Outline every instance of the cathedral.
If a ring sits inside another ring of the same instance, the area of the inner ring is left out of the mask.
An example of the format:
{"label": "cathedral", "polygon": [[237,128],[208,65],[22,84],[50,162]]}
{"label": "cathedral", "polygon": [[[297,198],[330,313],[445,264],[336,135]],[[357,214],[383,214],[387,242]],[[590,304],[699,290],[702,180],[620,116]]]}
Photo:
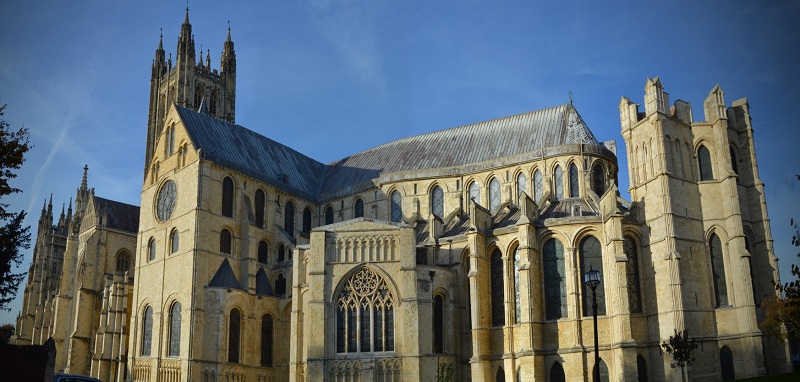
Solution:
{"label": "cathedral", "polygon": [[[91,375],[106,381],[325,381],[348,382],[483,381],[590,381],[596,369],[602,381],[680,381],[683,375],[659,345],[677,331],[687,329],[698,345],[686,374],[690,380],[728,380],[790,371],[786,346],[764,335],[758,326],[764,315],[757,303],[775,292],[770,281],[779,280],[763,186],[758,174],[749,104],[745,98],[726,104],[721,87],[714,87],[703,102],[704,116],[695,119],[690,102],[670,100],[659,78],[645,80],[643,106],[623,96],[619,105],[621,131],[629,163],[618,163],[616,141],[599,142],[572,103],[396,140],[327,164],[235,123],[236,56],[229,28],[218,69],[212,69],[210,53],[196,52],[187,8],[174,60],[159,43],[152,66],[144,168],[140,207],[101,198],[88,185],[86,166],[73,204],[55,220],[51,199],[43,208],[14,342],[36,345],[52,337],[57,345],[56,371]],[[631,201],[621,198],[617,186],[619,165],[628,165]],[[600,285],[590,289],[584,277],[599,272]]]}

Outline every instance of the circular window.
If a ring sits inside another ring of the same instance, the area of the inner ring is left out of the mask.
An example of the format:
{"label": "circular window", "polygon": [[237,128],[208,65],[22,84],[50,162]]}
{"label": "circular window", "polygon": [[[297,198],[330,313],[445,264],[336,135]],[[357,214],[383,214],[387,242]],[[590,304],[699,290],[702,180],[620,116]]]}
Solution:
{"label": "circular window", "polygon": [[175,207],[177,198],[177,192],[176,185],[173,180],[168,180],[161,188],[158,193],[156,210],[159,221],[163,222],[169,219]]}

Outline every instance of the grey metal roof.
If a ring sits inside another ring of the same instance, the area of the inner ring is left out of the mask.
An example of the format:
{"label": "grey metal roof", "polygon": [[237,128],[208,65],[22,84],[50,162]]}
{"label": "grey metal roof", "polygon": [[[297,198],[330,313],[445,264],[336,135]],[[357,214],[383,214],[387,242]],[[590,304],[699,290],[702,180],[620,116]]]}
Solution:
{"label": "grey metal roof", "polygon": [[599,216],[599,208],[590,199],[574,198],[570,198],[557,201],[555,201],[545,209],[541,216],[543,219],[556,218],[573,217],[573,206],[578,205],[580,208],[580,217],[593,216]]}
{"label": "grey metal roof", "polygon": [[225,258],[216,272],[209,283],[209,287],[215,287],[237,289],[242,289],[235,275],[227,258]]}
{"label": "grey metal roof", "polygon": [[117,229],[136,234],[138,231],[140,207],[96,196],[93,195],[94,207],[97,214],[103,214],[106,218],[105,226],[108,228]]}
{"label": "grey metal roof", "polygon": [[501,209],[492,219],[492,228],[495,229],[510,226],[516,224],[519,220],[521,216],[521,210],[517,207],[513,205],[509,205]]}
{"label": "grey metal roof", "polygon": [[547,147],[574,144],[584,144],[602,147],[572,105],[568,104],[555,107],[396,140],[325,165],[286,146],[252,131],[176,105],[176,107],[195,147],[201,149],[204,158],[258,179],[284,190],[316,202],[320,196],[369,182],[384,173],[459,166],[536,151]]}

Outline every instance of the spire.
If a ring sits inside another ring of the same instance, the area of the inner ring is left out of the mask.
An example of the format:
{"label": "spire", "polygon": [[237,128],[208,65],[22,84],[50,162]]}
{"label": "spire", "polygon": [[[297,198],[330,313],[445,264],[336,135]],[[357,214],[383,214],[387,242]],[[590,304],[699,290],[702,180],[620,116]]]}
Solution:
{"label": "spire", "polygon": [[[207,49],[206,62],[205,64],[206,68],[210,70],[211,69],[210,56],[210,49]],[[202,53],[201,51],[201,55],[202,57]]]}
{"label": "spire", "polygon": [[235,55],[234,44],[231,38],[231,33],[230,24],[228,21],[228,32],[226,41],[224,44],[223,53],[221,59],[220,72],[223,73],[228,72],[235,73],[236,67],[236,59]]}
{"label": "spire", "polygon": [[186,10],[185,14],[184,25],[190,24],[189,23],[189,13],[188,0],[187,2]]}
{"label": "spire", "polygon": [[195,52],[194,41],[192,33],[192,28],[189,22],[189,9],[187,4],[185,19],[181,27],[181,31],[178,42],[177,59],[180,62],[186,62],[181,59],[191,60],[189,62],[194,63]]}
{"label": "spire", "polygon": [[160,28],[160,34],[158,50],[161,51],[163,51],[163,28]]}
{"label": "spire", "polygon": [[51,193],[48,205],[48,215],[51,216],[52,216],[52,193]]}
{"label": "spire", "polygon": [[71,220],[72,216],[72,197],[70,197],[68,210],[67,215],[67,219],[70,220]]}
{"label": "spire", "polygon": [[83,190],[87,190],[88,188],[87,176],[88,170],[88,164],[85,164],[84,168],[83,169],[83,176],[81,185],[81,189]]}

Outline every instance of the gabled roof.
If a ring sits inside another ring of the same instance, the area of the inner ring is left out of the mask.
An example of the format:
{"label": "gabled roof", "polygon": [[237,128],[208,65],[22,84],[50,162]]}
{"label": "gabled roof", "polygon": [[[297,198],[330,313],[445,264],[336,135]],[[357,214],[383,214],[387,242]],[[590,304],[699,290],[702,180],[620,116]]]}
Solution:
{"label": "gabled roof", "polygon": [[140,207],[96,196],[92,196],[94,203],[94,209],[96,214],[103,214],[107,218],[105,226],[108,228],[117,229],[128,232],[135,233],[139,232],[138,231]]}
{"label": "gabled roof", "polygon": [[286,146],[252,131],[179,106],[176,108],[196,149],[200,149],[204,158],[315,202],[322,196],[368,182],[384,174],[393,172],[461,166],[514,155],[536,152],[546,147],[573,144],[588,144],[602,147],[572,105],[568,104],[560,106],[396,140],[325,165]]}

